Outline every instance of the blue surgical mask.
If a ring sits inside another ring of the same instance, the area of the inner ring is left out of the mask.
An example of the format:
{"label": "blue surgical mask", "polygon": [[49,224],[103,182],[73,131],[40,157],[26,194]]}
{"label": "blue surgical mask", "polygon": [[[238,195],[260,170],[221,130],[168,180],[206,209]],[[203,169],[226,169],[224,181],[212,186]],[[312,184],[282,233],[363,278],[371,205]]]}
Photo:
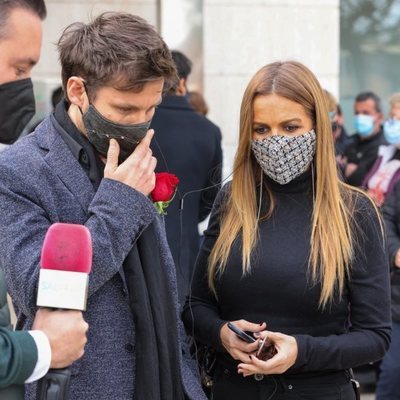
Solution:
{"label": "blue surgical mask", "polygon": [[386,141],[390,144],[400,144],[400,120],[390,119],[384,123],[384,125],[383,130]]}
{"label": "blue surgical mask", "polygon": [[374,127],[374,122],[375,120],[373,116],[361,114],[358,114],[354,116],[354,127],[360,137],[364,137],[364,138],[369,136],[373,133]]}

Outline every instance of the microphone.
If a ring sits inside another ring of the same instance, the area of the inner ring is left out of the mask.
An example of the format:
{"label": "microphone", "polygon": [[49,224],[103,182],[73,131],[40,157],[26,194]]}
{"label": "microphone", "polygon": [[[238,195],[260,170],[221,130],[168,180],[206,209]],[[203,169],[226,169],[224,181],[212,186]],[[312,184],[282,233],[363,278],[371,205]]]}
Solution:
{"label": "microphone", "polygon": [[[41,252],[41,268],[39,278],[37,301],[37,306],[59,309],[86,311],[88,284],[88,276],[91,270],[92,260],[92,242],[90,232],[84,225],[64,223],[55,223],[47,230]],[[37,395],[37,400],[69,400],[69,388],[71,373],[69,368],[63,369],[50,369],[46,375],[38,382]]]}
{"label": "microphone", "polygon": [[90,231],[84,225],[61,223],[54,223],[48,230],[45,237],[41,253],[41,267],[38,286],[37,305],[43,307],[77,310],[85,311],[87,298],[88,276],[91,270],[92,260],[92,245]]}

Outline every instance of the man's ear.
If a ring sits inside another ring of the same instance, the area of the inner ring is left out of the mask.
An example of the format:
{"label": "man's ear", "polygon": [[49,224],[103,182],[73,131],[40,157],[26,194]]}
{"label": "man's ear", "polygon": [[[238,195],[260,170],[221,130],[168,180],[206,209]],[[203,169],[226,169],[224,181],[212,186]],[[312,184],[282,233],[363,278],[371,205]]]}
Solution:
{"label": "man's ear", "polygon": [[70,103],[78,106],[81,110],[85,110],[88,108],[89,102],[84,83],[82,78],[75,76],[73,76],[68,79],[66,87],[66,96]]}
{"label": "man's ear", "polygon": [[179,83],[175,91],[175,94],[178,96],[185,96],[187,93],[186,83],[186,79],[182,78],[180,80],[179,78]]}

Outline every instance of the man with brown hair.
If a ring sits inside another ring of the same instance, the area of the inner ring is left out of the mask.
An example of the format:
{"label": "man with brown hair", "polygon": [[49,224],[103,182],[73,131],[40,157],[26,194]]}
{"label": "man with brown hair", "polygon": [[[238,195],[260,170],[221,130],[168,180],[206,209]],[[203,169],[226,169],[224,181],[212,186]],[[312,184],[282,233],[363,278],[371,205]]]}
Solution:
{"label": "man with brown hair", "polygon": [[[204,399],[195,370],[183,345],[185,338],[178,312],[174,267],[165,236],[162,220],[149,198],[155,184],[155,160],[149,147],[154,132],[148,128],[156,107],[161,100],[163,90],[175,81],[176,72],[169,50],[155,29],[141,18],[125,13],[104,13],[88,24],[74,23],[65,30],[58,43],[66,102],[59,103],[53,115],[43,121],[34,132],[0,155],[0,176],[4,177],[0,183],[0,255],[17,303],[19,325],[27,329],[31,326],[39,268],[40,245],[49,226],[56,221],[83,224],[90,230],[93,242],[93,264],[88,293],[88,304],[85,316],[90,326],[85,356],[72,366],[71,399],[103,400],[155,400]],[[35,399],[35,390],[30,386],[26,399]]]}

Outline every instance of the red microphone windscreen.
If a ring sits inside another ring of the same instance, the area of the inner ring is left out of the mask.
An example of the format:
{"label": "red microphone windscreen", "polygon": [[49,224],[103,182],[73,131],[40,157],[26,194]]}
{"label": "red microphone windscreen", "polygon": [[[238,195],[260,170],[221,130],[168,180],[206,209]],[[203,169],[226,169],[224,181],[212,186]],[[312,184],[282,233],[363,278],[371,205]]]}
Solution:
{"label": "red microphone windscreen", "polygon": [[45,269],[85,273],[89,274],[91,270],[92,260],[92,244],[90,232],[84,225],[64,223],[54,223],[48,230],[45,237],[41,253],[41,268]]}

